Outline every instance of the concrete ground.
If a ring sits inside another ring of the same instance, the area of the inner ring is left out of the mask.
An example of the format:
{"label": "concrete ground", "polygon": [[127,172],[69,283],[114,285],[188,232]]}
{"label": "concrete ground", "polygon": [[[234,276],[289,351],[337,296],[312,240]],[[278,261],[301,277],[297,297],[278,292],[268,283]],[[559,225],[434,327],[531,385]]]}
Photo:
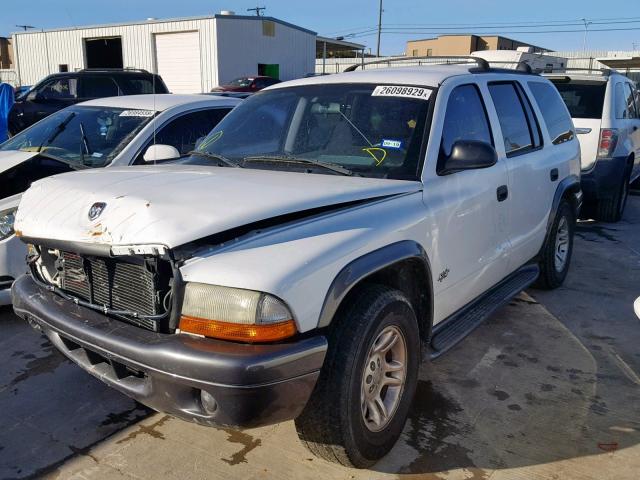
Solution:
{"label": "concrete ground", "polygon": [[135,478],[214,479],[418,479],[640,479],[640,322],[633,313],[633,301],[640,293],[640,197],[632,197],[623,222],[613,225],[583,222],[578,227],[572,268],[564,287],[552,292],[529,291],[520,295],[440,360],[423,366],[415,404],[400,441],[388,456],[370,471],[349,470],[314,458],[298,443],[292,422],[241,432],[195,426],[148,410],[102,384],[67,361],[41,337],[6,310],[0,311],[0,357],[5,367],[0,372],[0,478],[110,479]]}

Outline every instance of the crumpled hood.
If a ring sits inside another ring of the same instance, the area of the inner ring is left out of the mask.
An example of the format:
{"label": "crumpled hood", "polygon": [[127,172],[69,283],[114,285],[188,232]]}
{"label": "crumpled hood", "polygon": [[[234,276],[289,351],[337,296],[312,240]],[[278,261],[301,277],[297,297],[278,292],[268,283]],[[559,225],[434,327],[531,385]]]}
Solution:
{"label": "crumpled hood", "polygon": [[7,151],[0,151],[0,174],[36,156],[39,153],[36,151],[32,152],[28,152],[13,150],[9,150]]}
{"label": "crumpled hood", "polygon": [[[281,215],[330,205],[382,196],[419,191],[423,186],[418,182],[221,167],[166,165],[87,170],[50,177],[37,182],[24,194],[16,216],[15,229],[25,237],[116,245],[161,244],[171,248],[243,225]],[[89,219],[89,209],[96,203],[106,204],[101,214],[93,221]]]}

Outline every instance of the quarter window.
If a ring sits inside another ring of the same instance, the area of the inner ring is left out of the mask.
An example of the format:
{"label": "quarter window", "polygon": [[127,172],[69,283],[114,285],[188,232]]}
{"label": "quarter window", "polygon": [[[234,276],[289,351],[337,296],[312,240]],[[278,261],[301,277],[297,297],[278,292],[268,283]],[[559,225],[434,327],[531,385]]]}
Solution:
{"label": "quarter window", "polygon": [[622,83],[615,83],[615,119],[624,119],[628,118],[628,113],[626,99]]}
{"label": "quarter window", "polygon": [[631,87],[629,83],[624,83],[624,89],[626,108],[627,114],[627,118],[633,119],[638,118],[634,97]]}
{"label": "quarter window", "polygon": [[444,161],[451,153],[454,142],[462,140],[482,141],[493,145],[488,119],[484,105],[477,87],[470,84],[456,87],[452,90],[448,101],[444,120],[440,152],[440,161]]}
{"label": "quarter window", "polygon": [[[535,134],[535,125],[530,125],[530,120],[524,106],[520,95],[518,92],[514,83],[495,83],[489,85],[489,90],[496,109],[502,132],[505,149],[507,156],[512,156],[524,153],[532,150],[539,146],[536,141],[538,135]],[[526,109],[531,110],[528,104]]]}
{"label": "quarter window", "polygon": [[552,85],[541,82],[529,82],[528,85],[539,107],[551,139],[553,144],[559,144],[574,138],[573,125],[564,103],[558,92]]}

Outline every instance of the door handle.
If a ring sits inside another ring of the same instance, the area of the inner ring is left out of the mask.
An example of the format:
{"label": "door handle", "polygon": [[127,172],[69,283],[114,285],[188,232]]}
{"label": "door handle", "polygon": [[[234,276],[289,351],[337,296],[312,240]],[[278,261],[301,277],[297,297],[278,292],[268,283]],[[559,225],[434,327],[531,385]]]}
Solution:
{"label": "door handle", "polygon": [[507,185],[503,185],[497,188],[497,198],[498,202],[502,202],[508,198],[508,189]]}
{"label": "door handle", "polygon": [[553,168],[550,172],[550,179],[552,182],[557,181],[559,177],[559,173],[557,168]]}

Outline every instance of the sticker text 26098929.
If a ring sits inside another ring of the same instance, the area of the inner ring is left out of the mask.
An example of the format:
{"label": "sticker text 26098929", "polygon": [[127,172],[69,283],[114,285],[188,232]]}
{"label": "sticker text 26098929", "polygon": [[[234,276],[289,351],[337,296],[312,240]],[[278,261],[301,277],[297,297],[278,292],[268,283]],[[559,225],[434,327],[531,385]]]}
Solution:
{"label": "sticker text 26098929", "polygon": [[381,85],[376,87],[372,93],[372,96],[380,96],[401,97],[428,100],[431,94],[431,90],[425,88],[405,86],[385,86]]}

